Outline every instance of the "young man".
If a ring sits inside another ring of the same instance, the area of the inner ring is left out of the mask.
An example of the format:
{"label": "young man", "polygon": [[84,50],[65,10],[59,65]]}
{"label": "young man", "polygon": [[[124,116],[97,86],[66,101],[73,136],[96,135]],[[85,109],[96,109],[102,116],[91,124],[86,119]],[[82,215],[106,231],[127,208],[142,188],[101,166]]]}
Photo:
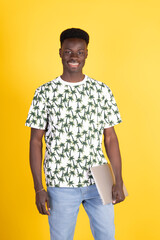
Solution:
{"label": "young man", "polygon": [[[50,230],[51,240],[69,240],[73,239],[76,222],[80,204],[82,203],[89,217],[91,230],[95,240],[113,240],[115,232],[114,219],[114,204],[121,202],[125,199],[123,191],[123,182],[121,172],[121,160],[118,141],[116,134],[114,130],[114,125],[120,123],[121,119],[116,102],[110,89],[107,85],[86,75],[82,71],[88,52],[87,48],[89,41],[89,37],[88,33],[80,29],[72,28],[62,32],[60,37],[61,47],[59,51],[63,66],[63,74],[49,82],[42,85],[36,89],[29,111],[25,125],[31,127],[30,152],[30,164],[33,177],[36,197],[36,204],[40,213],[48,215]],[[113,169],[117,183],[113,187],[113,202],[107,205],[103,205],[89,167],[105,164],[106,160],[102,151],[101,145],[103,133],[105,148]],[[47,191],[43,188],[42,183],[41,171],[42,167],[42,139],[43,135],[45,136],[46,148],[44,162],[44,168]]]}

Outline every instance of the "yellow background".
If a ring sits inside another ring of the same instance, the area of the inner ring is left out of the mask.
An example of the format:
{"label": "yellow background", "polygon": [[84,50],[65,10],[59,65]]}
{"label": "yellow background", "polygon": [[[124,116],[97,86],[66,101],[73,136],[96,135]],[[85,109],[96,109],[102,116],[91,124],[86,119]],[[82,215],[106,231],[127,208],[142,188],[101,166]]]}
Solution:
{"label": "yellow background", "polygon": [[[52,0],[45,1],[39,0],[29,0],[17,1],[6,0],[1,2],[1,35],[0,39],[1,47],[1,128],[1,169],[0,173],[1,189],[0,205],[1,209],[0,237],[4,240],[16,239],[27,240],[33,239],[44,240],[49,239],[49,228],[47,216],[40,215],[36,209],[33,182],[29,164],[29,148],[30,128],[26,127],[25,123],[35,89],[41,85],[53,79],[62,73],[62,65],[58,54],[59,46],[59,35],[65,29],[71,27],[79,27],[87,31],[90,35],[90,42],[88,47],[89,55],[84,68],[84,73],[107,84],[112,90],[118,105],[123,122],[115,127],[116,132],[119,140],[122,158],[123,178],[129,194],[125,201],[115,206],[116,240],[126,240],[159,239],[159,215],[160,187],[159,183],[160,169],[159,119],[160,115],[159,101],[160,79],[160,6],[159,0],[134,0],[130,1],[118,0],[111,1],[105,0],[86,0],[76,1],[68,0],[64,1]],[[81,204],[77,222],[74,240],[93,240],[88,217]]]}

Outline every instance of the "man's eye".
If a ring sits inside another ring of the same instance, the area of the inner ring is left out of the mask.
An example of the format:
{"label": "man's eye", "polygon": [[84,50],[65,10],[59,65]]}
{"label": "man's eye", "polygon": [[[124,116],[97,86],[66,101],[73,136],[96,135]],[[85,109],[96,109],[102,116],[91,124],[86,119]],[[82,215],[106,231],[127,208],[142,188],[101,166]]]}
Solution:
{"label": "man's eye", "polygon": [[79,51],[78,54],[79,55],[83,55],[85,53],[83,51]]}
{"label": "man's eye", "polygon": [[71,54],[71,51],[65,51],[65,54]]}

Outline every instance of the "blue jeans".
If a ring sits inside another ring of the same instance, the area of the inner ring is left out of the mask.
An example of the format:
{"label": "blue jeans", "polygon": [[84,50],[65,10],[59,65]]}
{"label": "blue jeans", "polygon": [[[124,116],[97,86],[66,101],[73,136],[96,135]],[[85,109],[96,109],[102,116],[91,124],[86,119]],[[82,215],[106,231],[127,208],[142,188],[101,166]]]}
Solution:
{"label": "blue jeans", "polygon": [[115,235],[114,214],[114,206],[112,203],[105,205],[103,205],[99,194],[97,188],[95,184],[86,187],[48,187],[47,190],[49,195],[50,201],[50,215],[48,218],[50,229],[50,234],[51,240],[73,240],[76,222],[80,204],[82,203],[85,210],[89,218],[90,222],[91,231],[95,240],[115,240],[114,235]]}

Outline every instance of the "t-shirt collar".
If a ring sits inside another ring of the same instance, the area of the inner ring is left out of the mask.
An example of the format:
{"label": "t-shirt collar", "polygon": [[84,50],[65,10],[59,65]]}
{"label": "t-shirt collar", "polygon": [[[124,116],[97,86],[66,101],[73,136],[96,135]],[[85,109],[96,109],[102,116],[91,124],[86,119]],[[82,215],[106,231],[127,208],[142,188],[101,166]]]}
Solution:
{"label": "t-shirt collar", "polygon": [[87,75],[85,75],[84,79],[78,82],[69,82],[62,79],[60,75],[58,78],[58,79],[62,84],[67,85],[73,86],[80,85],[85,83],[87,79]]}

